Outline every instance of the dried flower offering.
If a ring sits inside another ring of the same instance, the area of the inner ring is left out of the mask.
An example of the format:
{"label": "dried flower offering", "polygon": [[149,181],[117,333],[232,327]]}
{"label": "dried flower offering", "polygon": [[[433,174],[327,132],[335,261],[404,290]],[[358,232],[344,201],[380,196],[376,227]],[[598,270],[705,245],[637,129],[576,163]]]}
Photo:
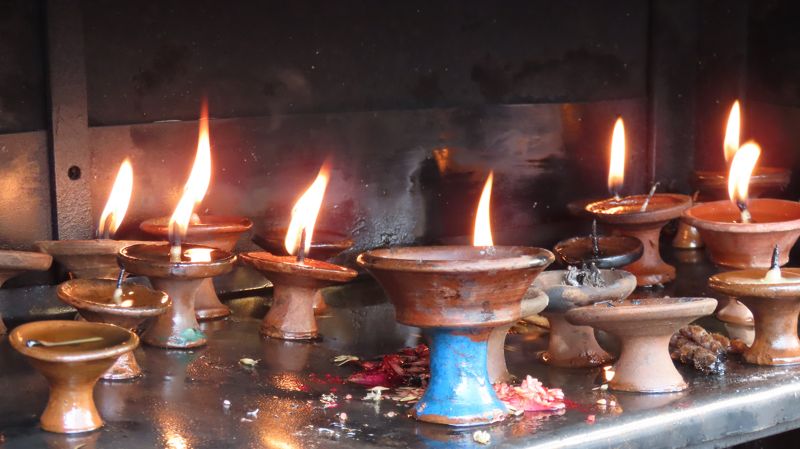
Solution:
{"label": "dried flower offering", "polygon": [[538,380],[528,375],[519,386],[512,386],[506,383],[499,383],[494,385],[495,392],[501,400],[515,410],[532,411],[550,411],[564,409],[565,407],[563,391],[561,389],[544,387]]}

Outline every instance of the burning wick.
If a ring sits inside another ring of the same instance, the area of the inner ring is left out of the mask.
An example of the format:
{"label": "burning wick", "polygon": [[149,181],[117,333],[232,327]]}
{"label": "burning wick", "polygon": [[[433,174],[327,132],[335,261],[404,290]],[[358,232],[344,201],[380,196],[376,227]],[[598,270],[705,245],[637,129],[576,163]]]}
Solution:
{"label": "burning wick", "polygon": [[121,266],[120,271],[118,277],[116,287],[113,294],[112,299],[115,304],[121,304],[123,294],[122,285],[125,274],[125,268]]}
{"label": "burning wick", "polygon": [[170,248],[170,263],[176,263],[181,262],[182,258],[182,250],[181,241],[180,237],[178,233],[175,233],[174,241]]}
{"label": "burning wick", "polygon": [[42,340],[26,340],[26,346],[30,348],[39,346],[44,347],[55,347],[76,345],[81,344],[93,342],[102,341],[104,338],[97,336],[95,337],[90,337],[79,339],[68,340],[53,342]]}
{"label": "burning wick", "polygon": [[777,282],[781,280],[782,276],[779,261],[779,250],[778,245],[775,245],[773,251],[771,264],[771,268],[767,272],[764,278],[764,281],[769,282]]}
{"label": "burning wick", "polygon": [[649,204],[649,203],[654,195],[658,186],[659,186],[660,182],[655,182],[652,186],[640,210],[641,212],[645,212]]}
{"label": "burning wick", "polygon": [[595,218],[592,223],[592,229],[591,234],[592,250],[593,256],[596,258],[600,256],[599,241],[597,230],[597,222]]}
{"label": "burning wick", "polygon": [[744,223],[752,223],[752,217],[747,207],[746,202],[741,200],[737,199],[735,203],[740,212],[741,222]]}
{"label": "burning wick", "polygon": [[296,260],[298,264],[303,264],[306,256],[305,252],[306,238],[306,230],[304,227],[301,232],[300,243],[299,247],[297,251]]}

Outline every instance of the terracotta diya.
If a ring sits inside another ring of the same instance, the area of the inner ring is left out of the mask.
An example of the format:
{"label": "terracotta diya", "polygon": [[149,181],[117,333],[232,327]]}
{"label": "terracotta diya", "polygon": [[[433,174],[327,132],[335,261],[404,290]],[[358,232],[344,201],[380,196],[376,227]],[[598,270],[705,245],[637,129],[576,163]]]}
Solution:
{"label": "terracotta diya", "polygon": [[741,221],[741,213],[738,207],[730,201],[715,201],[696,205],[684,212],[682,219],[698,229],[705,243],[710,258],[715,264],[730,268],[770,268],[772,249],[776,243],[779,247],[781,255],[780,265],[787,263],[790,251],[800,236],[800,202],[775,199],[752,199],[746,204],[753,221],[746,223]]}
{"label": "terracotta diya", "polygon": [[[184,242],[217,248],[230,252],[233,250],[241,235],[249,230],[252,226],[252,220],[242,217],[235,217],[202,215],[191,221]],[[197,319],[201,321],[225,318],[231,314],[230,309],[219,300],[211,278],[204,281],[197,293],[195,307]],[[168,237],[168,217],[145,220],[140,225],[140,229],[149,234],[164,239]]]}
{"label": "terracotta diya", "polygon": [[39,251],[49,254],[75,278],[93,278],[116,279],[119,272],[119,268],[116,262],[116,256],[119,250],[131,244],[142,243],[137,241],[111,240],[121,224],[126,214],[132,192],[133,182],[133,172],[130,162],[126,159],[121,165],[104,209],[100,217],[97,230],[97,239],[89,240],[74,240],[38,241],[34,244]]}
{"label": "terracotta diya", "polygon": [[569,322],[576,325],[589,326],[603,330],[618,337],[621,344],[621,351],[618,361],[614,364],[615,375],[608,385],[612,390],[648,393],[664,393],[684,390],[687,385],[675,367],[669,353],[669,341],[674,332],[698,318],[712,313],[717,305],[716,300],[709,298],[668,298],[644,298],[577,308],[567,312],[566,317]]}
{"label": "terracotta diya", "polygon": [[235,255],[219,249],[199,245],[187,244],[181,246],[179,258],[175,258],[174,246],[169,244],[136,244],[120,250],[118,257],[119,264],[131,273],[148,277],[154,289],[165,292],[173,302],[166,312],[158,316],[142,336],[142,340],[149,345],[166,348],[186,349],[206,345],[206,337],[200,329],[195,312],[195,300],[197,292],[204,280],[230,272],[236,259]]}
{"label": "terracotta diya", "polygon": [[681,216],[682,212],[691,206],[691,198],[685,195],[673,194],[656,194],[651,197],[647,195],[637,195],[625,197],[618,200],[613,198],[588,205],[587,210],[608,227],[613,235],[625,235],[637,238],[644,244],[644,250],[640,259],[633,263],[622,268],[636,275],[638,286],[647,286],[666,283],[675,279],[675,268],[661,259],[659,239],[662,228],[670,221]]}
{"label": "terracotta diya", "polygon": [[755,336],[753,342],[743,354],[744,359],[749,363],[761,365],[787,365],[800,363],[800,341],[797,330],[800,311],[800,269],[794,268],[781,269],[776,265],[770,269],[751,269],[719,273],[709,278],[709,286],[714,290],[737,298],[747,306],[754,316]]}
{"label": "terracotta diya", "polygon": [[[489,379],[492,384],[509,381],[512,377],[507,368],[505,353],[505,343],[507,335],[514,323],[509,323],[498,327],[491,331],[488,342],[488,369]],[[520,314],[522,318],[537,314],[544,310],[548,303],[548,296],[542,291],[532,286],[525,294],[521,302],[520,309]]]}
{"label": "terracotta diya", "polygon": [[499,421],[505,417],[507,409],[498,399],[488,378],[487,361],[487,342],[492,329],[512,323],[520,318],[520,301],[534,278],[555,259],[551,252],[543,249],[511,246],[480,247],[459,246],[393,248],[368,251],[358,257],[357,262],[376,278],[394,305],[398,322],[424,328],[430,340],[431,358],[431,378],[425,393],[413,409],[412,414],[420,421],[459,426],[483,424]]}
{"label": "terracotta diya", "polygon": [[260,332],[264,336],[288,340],[311,340],[319,337],[314,310],[314,300],[320,290],[324,287],[349,281],[355,278],[357,274],[354,270],[326,262],[309,259],[298,261],[295,256],[276,256],[267,252],[251,252],[240,255],[242,262],[256,269],[273,283],[273,303],[263,320]]}
{"label": "terracotta diya", "polygon": [[[122,284],[117,296],[117,282],[104,279],[73,279],[60,284],[57,291],[58,296],[61,300],[77,309],[86,321],[112,324],[135,332],[145,320],[165,313],[170,305],[170,300],[166,294],[137,284]],[[132,351],[121,356],[111,368],[102,375],[103,380],[122,380],[135,378],[143,374]]]}
{"label": "terracotta diya", "polygon": [[[594,330],[588,326],[576,326],[567,321],[565,315],[570,309],[602,302],[607,303],[623,299],[630,295],[636,287],[636,277],[626,271],[616,270],[598,270],[593,273],[589,270],[583,270],[583,279],[568,280],[569,270],[555,270],[542,273],[533,283],[534,287],[542,289],[550,299],[549,305],[543,315],[550,321],[550,336],[547,350],[542,356],[542,360],[552,366],[572,368],[579,368],[599,366],[613,360],[612,356],[602,349],[596,340]],[[596,276],[600,282],[590,280],[587,276]]]}
{"label": "terracotta diya", "polygon": [[644,247],[642,256],[632,264],[624,266],[625,270],[635,275],[639,286],[649,286],[666,283],[675,279],[675,268],[662,260],[659,250],[659,241],[661,230],[668,222],[680,216],[683,211],[691,206],[691,198],[685,195],[656,193],[657,183],[653,185],[648,195],[636,195],[620,197],[619,191],[623,185],[625,169],[625,132],[622,118],[617,118],[612,135],[608,180],[609,191],[613,194],[613,198],[588,204],[586,210],[609,229],[612,235],[624,235],[639,239]]}
{"label": "terracotta diya", "polygon": [[[345,235],[329,231],[315,229],[308,253],[308,257],[319,260],[329,261],[341,253],[352,247],[353,241]],[[261,234],[256,234],[253,238],[253,242],[260,246],[268,252],[278,256],[284,256],[289,255],[285,245],[285,239],[288,229],[274,229]],[[321,314],[327,310],[327,306],[321,293],[317,292],[314,299],[314,313]]]}
{"label": "terracotta diya", "polygon": [[584,237],[575,237],[558,242],[554,248],[554,254],[561,263],[568,266],[588,266],[593,264],[598,268],[618,268],[633,263],[642,256],[644,249],[642,242],[637,238],[622,235],[616,236],[601,236],[597,234],[596,219],[592,225],[592,234]]}
{"label": "terracotta diya", "polygon": [[[8,280],[27,271],[44,271],[49,269],[52,263],[52,257],[48,255],[34,252],[6,250],[0,250],[0,287]],[[2,320],[2,315],[0,315],[0,335],[4,335],[8,330]]]}
{"label": "terracotta diya", "polygon": [[50,386],[50,394],[48,403],[40,418],[41,428],[47,431],[61,433],[74,433],[94,430],[102,426],[103,422],[96,409],[93,397],[93,388],[100,376],[110,368],[119,356],[130,352],[138,346],[139,340],[135,334],[123,328],[108,324],[73,321],[40,321],[21,325],[13,330],[8,338],[12,347],[24,355],[34,368],[45,376]]}

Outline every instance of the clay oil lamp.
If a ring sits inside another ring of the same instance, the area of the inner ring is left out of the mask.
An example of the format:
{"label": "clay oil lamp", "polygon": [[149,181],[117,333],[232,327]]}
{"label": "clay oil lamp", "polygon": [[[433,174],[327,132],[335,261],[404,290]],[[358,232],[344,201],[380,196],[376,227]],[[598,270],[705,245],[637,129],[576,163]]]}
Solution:
{"label": "clay oil lamp", "polygon": [[567,270],[555,270],[542,273],[534,282],[533,286],[544,291],[550,299],[548,307],[543,314],[550,322],[550,335],[547,349],[542,355],[542,361],[552,366],[571,368],[580,368],[593,367],[605,364],[614,358],[598,345],[593,328],[586,326],[576,326],[566,320],[565,315],[568,311],[577,307],[622,300],[630,295],[636,287],[636,277],[626,271],[618,270],[598,269],[592,266],[580,268],[571,267]]}
{"label": "clay oil lamp", "polygon": [[[193,214],[190,223],[184,242],[217,248],[228,252],[232,252],[241,235],[251,229],[252,221],[246,217],[226,216],[200,215]],[[198,320],[203,321],[225,318],[231,314],[231,310],[219,300],[211,278],[204,280],[196,295],[195,310]],[[162,217],[143,221],[140,225],[141,230],[160,239],[166,239],[169,233],[168,225],[169,221],[168,217]],[[207,103],[202,104],[198,142],[198,151],[207,152],[210,160],[210,146],[209,127]],[[210,178],[204,182],[209,184],[211,173],[211,166],[202,173]]]}
{"label": "clay oil lamp", "polygon": [[200,330],[195,311],[196,295],[204,281],[231,271],[237,257],[227,251],[207,246],[184,243],[194,207],[202,201],[209,184],[211,163],[208,145],[199,145],[191,173],[186,183],[183,194],[168,222],[168,243],[137,244],[122,248],[117,257],[119,264],[128,272],[149,277],[154,289],[165,292],[173,302],[166,313],[159,315],[142,336],[142,340],[149,345],[165,348],[185,349],[206,345],[206,335]]}
{"label": "clay oil lamp", "polygon": [[[49,269],[52,263],[52,258],[50,255],[34,252],[6,250],[0,250],[0,287],[8,280],[18,275],[28,271],[44,271]],[[7,330],[0,313],[0,335],[5,335]]]}
{"label": "clay oil lamp", "polygon": [[[488,339],[493,329],[516,322],[521,317],[521,301],[534,278],[555,259],[552,253],[544,249],[518,246],[493,246],[489,227],[476,226],[475,246],[449,246],[403,247],[371,250],[359,255],[356,262],[376,278],[395,307],[397,321],[407,325],[423,328],[429,338],[431,378],[425,392],[411,412],[420,421],[457,426],[465,426],[491,423],[504,419],[508,411],[492,389],[487,367]],[[488,213],[488,196],[481,196],[486,199],[485,206],[479,205],[478,216]],[[487,225],[489,220],[476,220]]]}
{"label": "clay oil lamp", "polygon": [[96,409],[93,397],[93,388],[100,376],[109,369],[120,356],[130,352],[138,346],[139,338],[127,329],[108,324],[73,321],[40,321],[21,325],[13,330],[9,337],[10,345],[25,357],[47,380],[50,386],[50,396],[46,407],[40,418],[41,428],[47,431],[61,433],[74,433],[90,431],[101,427],[103,422]]}
{"label": "clay oil lamp", "polygon": [[778,263],[778,250],[775,246],[772,266],[769,270],[757,268],[719,273],[709,278],[709,286],[716,291],[736,298],[745,304],[753,314],[755,329],[755,337],[753,342],[743,354],[744,359],[749,363],[761,365],[787,365],[800,363],[800,341],[797,330],[800,307],[800,269],[794,268],[781,269]]}
{"label": "clay oil lamp", "polygon": [[608,181],[609,189],[615,197],[590,204],[585,207],[595,218],[606,225],[613,235],[624,235],[637,238],[643,243],[644,249],[642,256],[635,262],[623,268],[635,275],[639,286],[649,286],[666,283],[675,279],[675,268],[662,260],[659,250],[659,240],[661,229],[670,221],[680,216],[682,212],[691,205],[691,198],[685,195],[671,194],[655,194],[657,183],[653,185],[649,194],[620,197],[618,193],[624,179],[625,139],[623,121],[619,118],[614,128],[611,147],[611,158]]}
{"label": "clay oil lamp", "polygon": [[698,229],[704,241],[711,260],[718,265],[729,268],[769,268],[771,264],[772,246],[777,244],[781,254],[780,265],[787,263],[789,253],[800,235],[800,203],[786,200],[760,198],[756,199],[748,199],[748,184],[749,176],[756,164],[761,151],[756,143],[748,142],[737,151],[731,164],[729,179],[729,195],[730,201],[726,200],[703,203],[696,205],[684,212],[682,219]]}
{"label": "clay oil lamp", "polygon": [[100,217],[97,232],[97,239],[87,240],[69,240],[39,241],[35,242],[36,248],[41,252],[49,254],[75,278],[94,278],[115,279],[120,271],[116,261],[116,256],[120,249],[132,244],[143,242],[111,239],[121,224],[127,211],[132,192],[133,182],[133,173],[131,163],[126,159],[121,165],[105,207]]}
{"label": "clay oil lamp", "polygon": [[[314,259],[329,262],[338,255],[352,247],[354,241],[343,234],[330,231],[315,229],[313,242],[311,241],[309,250],[307,256]],[[287,252],[285,244],[285,237],[288,229],[273,229],[257,235],[253,237],[253,242],[274,255],[283,256],[287,256],[292,255]],[[317,291],[314,298],[314,311],[316,315],[324,314],[328,308],[321,291]]]}
{"label": "clay oil lamp", "polygon": [[669,352],[669,341],[674,332],[698,318],[712,313],[717,305],[716,300],[709,298],[692,298],[666,297],[664,298],[644,298],[577,308],[567,311],[566,318],[572,324],[583,326],[591,326],[617,336],[621,344],[621,353],[614,367],[615,374],[609,383],[609,388],[620,391],[648,393],[664,393],[681,391],[687,388],[687,384],[675,367]]}
{"label": "clay oil lamp", "polygon": [[[511,322],[494,328],[489,335],[488,344],[488,354],[487,367],[491,384],[512,380],[512,376],[507,367],[505,352],[505,343],[507,334],[515,322]],[[476,215],[473,237],[473,246],[484,247],[494,247],[491,228],[490,209],[493,178],[493,172],[490,172],[481,194]],[[520,316],[524,318],[540,313],[548,305],[548,296],[542,291],[533,287],[529,287],[522,299],[520,306]]]}
{"label": "clay oil lamp", "polygon": [[[57,295],[61,300],[77,309],[82,317],[87,321],[117,325],[133,332],[143,324],[145,320],[163,314],[171,303],[165,293],[135,284],[126,284],[105,279],[72,279],[59,285]],[[111,368],[102,375],[103,380],[123,380],[135,378],[143,374],[132,351],[120,356]]]}
{"label": "clay oil lamp", "polygon": [[644,249],[641,241],[636,238],[622,235],[610,236],[600,236],[597,231],[596,220],[592,224],[592,230],[590,236],[580,237],[574,237],[557,243],[554,247],[554,253],[556,257],[563,265],[581,267],[594,265],[595,267],[608,269],[613,268],[619,268],[633,263],[642,256]]}
{"label": "clay oil lamp", "polygon": [[312,246],[315,224],[328,183],[330,172],[328,165],[324,164],[315,180],[295,204],[292,211],[290,224],[285,236],[284,244],[287,255],[278,255],[267,252],[249,252],[241,255],[242,261],[262,273],[273,285],[273,303],[264,318],[260,331],[263,336],[287,340],[311,340],[319,337],[314,310],[315,297],[319,295],[319,290],[328,286],[352,280],[357,274],[354,270],[327,262],[311,259],[305,256]]}
{"label": "clay oil lamp", "polygon": [[[749,192],[751,197],[756,198],[765,193],[774,193],[784,190],[791,180],[791,171],[785,168],[773,167],[756,167],[751,175]],[[727,171],[694,171],[693,182],[700,195],[702,201],[720,200],[726,198],[728,187]],[[737,99],[732,106],[728,117],[723,146],[724,159],[728,168],[740,146],[741,132],[741,113],[739,101]]]}

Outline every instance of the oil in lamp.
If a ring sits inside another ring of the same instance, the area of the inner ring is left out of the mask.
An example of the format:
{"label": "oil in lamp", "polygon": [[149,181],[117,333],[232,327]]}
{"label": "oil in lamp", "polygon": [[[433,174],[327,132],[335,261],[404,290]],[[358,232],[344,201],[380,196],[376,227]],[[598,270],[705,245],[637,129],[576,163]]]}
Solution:
{"label": "oil in lamp", "polygon": [[371,250],[359,255],[356,262],[376,278],[394,305],[399,323],[423,328],[429,337],[431,353],[430,360],[431,377],[425,392],[412,411],[415,418],[427,422],[457,426],[485,424],[505,419],[507,409],[492,389],[487,369],[488,339],[493,329],[515,322],[521,315],[521,301],[534,278],[555,259],[546,249],[517,246],[492,246],[491,234],[473,241],[479,246],[441,246],[401,247]]}
{"label": "oil in lamp", "polygon": [[136,244],[128,246],[119,251],[117,258],[119,265],[131,273],[148,277],[155,289],[165,292],[173,301],[165,314],[160,314],[142,336],[142,340],[147,344],[158,347],[183,349],[201,346],[206,343],[206,337],[199,328],[195,310],[196,295],[204,281],[231,271],[237,257],[227,251],[207,246],[184,243],[194,207],[202,200],[208,186],[211,169],[209,147],[199,144],[193,167],[182,196],[168,222],[169,242]]}
{"label": "oil in lamp", "polygon": [[251,252],[240,255],[244,263],[253,267],[273,283],[273,303],[265,317],[260,330],[263,336],[288,340],[311,340],[319,337],[314,310],[314,301],[323,287],[352,280],[357,274],[354,270],[330,263],[305,257],[311,247],[314,236],[314,228],[329,179],[329,166],[324,164],[315,180],[296,203],[292,211],[290,224],[285,236],[284,244],[288,256],[277,255],[267,252]]}
{"label": "oil in lamp", "polygon": [[[752,173],[750,181],[750,196],[756,198],[765,193],[774,193],[784,190],[790,181],[791,173],[789,169],[776,167],[757,167]],[[728,182],[726,171],[701,171],[694,171],[693,183],[700,194],[699,199],[703,201],[723,200],[726,196]],[[740,146],[741,127],[741,111],[739,101],[735,100],[731,108],[727,123],[723,147],[725,163],[728,168]]]}
{"label": "oil in lamp", "polygon": [[[52,263],[52,256],[45,254],[34,252],[7,250],[0,250],[0,287],[8,280],[27,271],[45,271],[49,269]],[[0,314],[0,335],[6,335],[7,329],[2,319],[2,314]]]}
{"label": "oil in lamp", "polygon": [[[112,324],[134,332],[148,319],[165,313],[170,304],[168,296],[163,292],[154,290],[142,285],[132,284],[122,284],[121,276],[117,281],[105,279],[73,279],[60,284],[57,290],[59,299],[75,308],[86,321]],[[140,376],[142,372],[133,353],[129,352],[120,356],[111,368],[102,375],[103,380],[126,380]]]}
{"label": "oil in lamp", "polygon": [[144,242],[111,239],[119,228],[127,211],[133,189],[133,172],[131,162],[127,159],[121,164],[110,194],[99,221],[97,231],[97,239],[89,240],[61,240],[39,241],[35,242],[36,248],[41,252],[49,254],[76,278],[93,278],[116,279],[119,269],[116,260],[116,256],[119,250],[131,244]]}
{"label": "oil in lamp", "polygon": [[[217,248],[229,252],[233,250],[241,235],[249,230],[252,226],[252,221],[246,217],[203,215],[192,214],[184,242]],[[230,309],[219,300],[214,287],[212,278],[205,279],[196,294],[195,310],[198,320],[203,321],[225,318],[231,314]],[[207,165],[208,169],[197,173],[205,179],[198,178],[198,182],[205,185],[196,203],[201,203],[210,182],[211,172],[211,158],[208,111],[207,101],[202,103],[198,141],[198,157],[208,161]],[[146,220],[140,224],[140,229],[149,234],[165,240],[169,236],[168,216]]]}
{"label": "oil in lamp", "polygon": [[74,321],[53,320],[27,323],[15,328],[9,336],[10,345],[25,357],[35,369],[46,378],[50,386],[50,396],[46,407],[40,418],[42,430],[59,433],[74,433],[91,431],[101,427],[103,422],[96,408],[93,397],[93,388],[100,376],[109,369],[120,356],[134,350],[139,344],[138,336],[126,329],[109,324]]}
{"label": "oil in lamp", "polygon": [[755,337],[752,343],[743,354],[744,359],[749,363],[761,365],[787,365],[800,363],[800,340],[797,333],[798,319],[800,312],[800,269],[794,268],[781,269],[778,260],[778,247],[775,246],[771,269],[755,268],[720,273],[709,277],[709,285],[713,290],[735,298],[744,303],[752,313],[755,330]]}
{"label": "oil in lamp", "polygon": [[566,320],[575,325],[584,326],[591,326],[616,336],[621,344],[620,356],[614,367],[615,374],[608,387],[613,390],[646,393],[664,393],[681,391],[687,388],[687,384],[675,367],[669,352],[669,342],[672,335],[682,327],[700,317],[711,314],[715,309],[717,301],[711,298],[662,297],[626,300],[609,304],[596,304],[569,310],[566,314]]}
{"label": "oil in lamp", "polygon": [[638,286],[649,286],[669,282],[675,279],[675,268],[662,260],[659,251],[659,240],[661,229],[670,221],[680,216],[682,212],[691,205],[691,198],[685,195],[655,193],[656,183],[649,194],[620,197],[619,192],[624,180],[625,138],[623,121],[620,117],[615,124],[611,146],[611,158],[608,181],[609,190],[615,197],[587,205],[586,210],[607,226],[613,235],[625,235],[637,238],[643,243],[644,249],[641,259],[623,268],[636,276]]}

